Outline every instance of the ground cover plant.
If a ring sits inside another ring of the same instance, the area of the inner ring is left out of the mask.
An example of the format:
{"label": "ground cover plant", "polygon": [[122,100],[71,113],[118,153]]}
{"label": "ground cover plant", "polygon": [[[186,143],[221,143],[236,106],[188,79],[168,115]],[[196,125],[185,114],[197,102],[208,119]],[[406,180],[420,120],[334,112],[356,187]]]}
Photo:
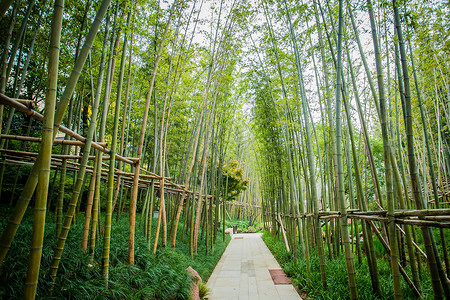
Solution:
{"label": "ground cover plant", "polygon": [[[51,215],[46,216],[50,219],[45,228],[45,241],[37,297],[44,299],[175,299],[188,299],[191,279],[185,270],[189,265],[198,272],[204,281],[208,279],[230,239],[227,234],[225,242],[220,236],[214,245],[214,251],[206,255],[204,243],[199,243],[199,249],[198,254],[190,255],[189,248],[189,239],[179,240],[179,246],[175,250],[160,247],[154,256],[148,248],[148,244],[140,229],[136,235],[136,263],[133,267],[126,262],[128,237],[128,214],[121,214],[119,221],[112,230],[111,252],[109,288],[105,287],[104,281],[101,276],[101,262],[102,248],[97,246],[94,261],[90,262],[88,255],[81,250],[81,238],[84,219],[81,214],[69,233],[67,243],[67,250],[63,255],[56,281],[53,285],[49,273],[49,267],[52,259],[55,236],[55,224]],[[31,210],[29,209],[10,251],[11,255],[6,259],[0,271],[0,298],[16,299],[21,298],[27,266],[27,247],[30,243],[30,232],[32,228]],[[8,212],[8,208],[2,207],[1,212],[2,216]],[[4,219],[1,219],[0,227],[4,226]],[[102,244],[102,236],[96,243]]]}
{"label": "ground cover plant", "polygon": [[[326,262],[327,266],[327,276],[328,288],[324,290],[321,283],[321,278],[319,266],[319,258],[315,249],[311,249],[310,255],[311,269],[311,274],[309,280],[307,276],[307,268],[305,260],[301,258],[295,259],[292,252],[288,253],[283,242],[281,237],[273,238],[269,232],[265,231],[262,237],[264,241],[281,266],[284,272],[299,289],[313,299],[350,299],[350,294],[347,285],[348,281],[345,264],[345,256],[342,254],[338,257],[331,260],[327,258]],[[356,267],[356,282],[360,299],[380,299],[372,291],[371,279],[366,257],[364,257],[361,264],[358,263],[356,257],[354,262]],[[380,278],[380,282],[382,293],[381,299],[390,299],[394,299],[392,292],[393,286],[391,271],[388,261],[385,257],[381,257],[377,260]],[[431,288],[430,277],[426,271],[421,278],[422,284],[423,299],[433,299],[433,292]],[[402,289],[404,299],[418,299],[404,281],[402,281]],[[406,272],[411,276],[409,268]],[[302,249],[298,248],[299,254]]]}

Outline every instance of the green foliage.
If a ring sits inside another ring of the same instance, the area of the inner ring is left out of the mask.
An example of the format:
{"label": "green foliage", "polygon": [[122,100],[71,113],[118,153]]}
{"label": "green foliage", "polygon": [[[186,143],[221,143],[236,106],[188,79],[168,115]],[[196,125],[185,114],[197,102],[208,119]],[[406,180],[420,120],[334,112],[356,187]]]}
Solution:
{"label": "green foliage", "polygon": [[240,220],[236,219],[230,220],[227,219],[225,223],[226,227],[226,228],[230,228],[234,226],[237,226],[238,232],[250,233],[263,232],[263,228],[262,224],[255,222],[251,222],[247,220]]}
{"label": "green foliage", "polygon": [[[326,263],[328,290],[323,290],[320,276],[318,256],[316,250],[311,250],[310,256],[311,262],[311,278],[307,279],[306,262],[302,257],[295,260],[292,253],[287,253],[282,239],[273,239],[270,233],[266,232],[262,235],[264,241],[293,283],[301,290],[307,294],[313,299],[350,299],[344,254],[335,259],[327,259]],[[355,256],[355,263],[358,294],[360,299],[378,299],[372,291],[371,280],[366,257],[361,264],[357,264],[357,259]],[[394,299],[393,294],[392,276],[389,264],[385,258],[382,258],[377,261],[382,291],[382,299]],[[433,299],[433,294],[429,274],[424,272],[422,279],[423,299]],[[416,298],[409,286],[402,280],[403,299],[416,299]],[[411,278],[410,270],[407,267],[407,272]]]}
{"label": "green foliage", "polygon": [[222,171],[223,174],[222,179],[223,183],[222,184],[222,190],[224,197],[226,201],[235,199],[239,196],[242,191],[246,190],[249,182],[249,178],[244,178],[244,173],[243,166],[239,164],[239,162],[235,160],[231,160],[223,166]]}
{"label": "green foliage", "polygon": [[199,295],[200,299],[206,299],[204,298],[210,294],[210,290],[204,282],[199,282],[197,283],[199,290]]}
{"label": "green foliage", "polygon": [[[71,227],[55,285],[51,287],[51,281],[49,277],[49,268],[52,258],[55,239],[55,226],[53,216],[49,215],[45,230],[44,245],[38,289],[38,297],[53,299],[91,299],[95,298],[112,299],[187,299],[189,295],[189,290],[191,279],[185,270],[188,266],[192,266],[200,275],[203,280],[207,280],[230,240],[228,236],[224,243],[221,238],[216,241],[213,254],[205,255],[205,247],[203,243],[199,243],[199,255],[190,256],[188,239],[184,239],[184,243],[178,240],[176,250],[160,248],[155,256],[148,249],[146,240],[141,230],[136,235],[136,263],[133,267],[127,263],[128,235],[128,216],[123,214],[117,224],[112,229],[109,288],[106,289],[102,278],[101,265],[102,247],[98,246],[95,253],[96,260],[91,265],[87,261],[87,255],[81,251],[81,235],[83,227],[83,222],[78,222]],[[24,277],[26,273],[32,225],[32,210],[29,209],[24,219],[0,272],[0,298],[20,298],[23,288]],[[10,213],[9,209],[2,207],[2,214],[6,215]],[[5,227],[6,218],[2,216],[0,227]],[[102,245],[102,237],[96,245]],[[53,287],[53,294],[48,293]]]}

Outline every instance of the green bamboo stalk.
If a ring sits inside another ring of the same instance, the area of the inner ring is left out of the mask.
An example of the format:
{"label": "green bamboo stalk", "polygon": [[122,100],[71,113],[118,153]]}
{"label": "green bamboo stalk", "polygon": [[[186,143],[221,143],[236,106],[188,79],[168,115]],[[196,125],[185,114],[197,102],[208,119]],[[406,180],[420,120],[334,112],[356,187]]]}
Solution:
{"label": "green bamboo stalk", "polygon": [[[434,199],[437,210],[440,208],[440,203],[436,181],[436,175],[435,175],[430,146],[428,130],[425,121],[426,119],[421,99],[421,93],[418,84],[417,74],[415,66],[414,61],[413,53],[411,43],[409,43],[410,55],[414,80],[418,102],[420,111],[422,124],[423,128],[424,140],[426,146],[428,166],[429,175],[431,180]],[[441,240],[443,255],[447,273],[449,272],[450,267],[447,248],[446,243],[446,239],[444,233],[444,231],[441,227],[439,230]]]}
{"label": "green bamboo stalk", "polygon": [[210,111],[208,123],[206,128],[204,146],[202,157],[202,167],[200,181],[199,195],[198,200],[196,213],[196,217],[194,225],[194,229],[193,252],[197,253],[198,236],[200,228],[200,224],[201,214],[203,203],[203,198],[205,179],[206,170],[208,163],[208,155],[210,146],[209,145],[210,135],[210,131],[212,126],[212,122],[214,118],[213,114],[214,114],[216,100],[219,87],[217,87],[213,97],[211,106]]}
{"label": "green bamboo stalk", "polygon": [[[84,44],[76,61],[65,89],[56,109],[54,120],[54,124],[53,137],[55,137],[63,118],[70,99],[73,93],[80,74],[101,23],[111,0],[103,0],[100,6],[96,16],[86,37]],[[41,167],[41,154],[36,159],[36,161],[31,170],[28,178],[26,182],[22,193],[9,219],[8,224],[5,229],[0,240],[0,266],[2,264],[20,223],[37,185],[38,179],[38,172]]]}
{"label": "green bamboo stalk", "polygon": [[379,105],[380,117],[383,141],[385,168],[386,185],[388,209],[388,218],[389,240],[391,251],[390,255],[391,257],[391,266],[393,281],[394,295],[395,299],[402,299],[401,282],[401,277],[398,264],[398,248],[397,237],[393,214],[394,208],[392,173],[391,159],[390,152],[389,135],[387,131],[387,116],[382,67],[381,62],[381,58],[376,29],[371,0],[368,0],[367,3],[372,31],[372,38],[374,46],[377,72],[379,95]]}
{"label": "green bamboo stalk", "polygon": [[81,249],[82,247],[83,252],[87,252],[87,247],[89,230],[89,226],[91,218],[92,209],[95,190],[95,183],[97,171],[97,165],[95,161],[94,163],[94,168],[90,181],[88,198],[86,206],[85,218],[83,230],[82,245]]}
{"label": "green bamboo stalk", "polygon": [[[354,165],[358,200],[360,209],[367,212],[367,202],[365,198],[360,174],[361,174],[359,164],[358,156],[356,150],[354,139],[353,128],[350,117],[349,105],[346,97],[344,97],[344,103],[347,114],[347,119],[352,150],[353,164]],[[367,250],[366,252],[368,260],[369,269],[372,281],[372,288],[375,294],[381,296],[381,288],[379,278],[376,256],[374,247],[372,234],[370,230],[367,230],[367,225],[365,222],[361,222],[364,233],[364,242]],[[363,115],[355,76],[349,50],[347,46],[346,48],[348,61],[354,94],[363,129],[367,130]]]}
{"label": "green bamboo stalk", "polygon": [[[347,6],[349,16],[351,21],[355,39],[357,43],[361,58],[366,74],[374,101],[378,116],[380,116],[379,108],[378,97],[375,90],[375,86],[373,82],[369,67],[363,50],[355,20],[354,21],[353,13],[350,7],[351,6]],[[369,141],[368,140],[367,129],[365,129],[364,132],[365,133],[364,137],[366,142],[369,159],[371,174],[372,172],[372,178],[374,185],[376,197],[382,209],[383,203],[381,197],[381,191],[376,168],[374,166],[374,161],[372,149]],[[361,119],[364,115],[360,113],[359,115]],[[365,122],[362,123],[365,124]]]}
{"label": "green bamboo stalk", "polygon": [[341,93],[343,77],[342,76],[342,50],[343,22],[344,22],[343,15],[343,1],[339,0],[338,39],[337,45],[336,86],[336,152],[338,171],[338,177],[339,209],[341,213],[341,219],[340,223],[341,227],[342,237],[344,244],[344,249],[351,300],[352,299],[358,299],[358,295],[356,287],[356,273],[354,265],[353,256],[351,250],[350,245],[345,198],[344,189],[344,176],[342,152],[342,135],[341,112]]}
{"label": "green bamboo stalk", "polygon": [[[264,12],[266,20],[268,24],[267,28],[268,28],[276,60],[277,65],[277,69],[281,84],[283,97],[286,102],[287,100],[287,94],[281,70],[281,65],[279,59],[278,50],[273,33],[271,21],[269,17],[265,3],[263,1]],[[292,160],[293,156],[291,152],[290,144],[286,147],[288,159],[290,187],[290,191],[291,201],[298,203],[296,187],[293,169],[293,165]],[[299,231],[299,239],[301,244],[303,256],[305,252],[305,248],[302,231]],[[290,130],[282,130],[282,131],[287,144],[291,136],[289,136]],[[287,118],[288,110],[287,103],[284,107],[284,113],[286,120]],[[270,93],[273,101],[275,101],[272,92],[272,88],[270,88]],[[296,247],[293,248],[296,254],[297,249]],[[291,213],[294,214],[298,212],[298,209],[296,212],[292,211]],[[277,111],[278,120],[280,118]],[[302,225],[299,223],[300,229]],[[262,62],[258,55],[259,60]],[[269,87],[270,85],[270,79],[269,81]],[[267,77],[267,72],[265,72]],[[296,240],[294,237],[294,241]],[[300,222],[300,220],[297,221]]]}
{"label": "green bamboo stalk", "polygon": [[[83,156],[82,156],[79,169],[76,177],[76,181],[74,185],[72,195],[60,235],[58,237],[53,257],[50,268],[53,281],[56,279],[57,272],[69,230],[72,223],[76,208],[80,195],[81,190],[84,184],[84,177],[90,153],[93,137],[96,127],[96,123],[98,112],[101,86],[103,78],[103,71],[100,70],[98,82],[98,88],[97,93],[92,104],[92,111],[91,122],[89,126],[84,148]],[[107,10],[110,0],[104,0],[98,11],[97,16],[101,15],[100,20],[96,19],[99,23],[98,26],[99,26]],[[84,45],[79,57],[83,54]],[[98,173],[101,174],[101,168],[97,167],[99,171]],[[110,160],[116,158],[112,154]],[[94,217],[95,219],[95,212]],[[94,226],[94,219],[93,224]]]}
{"label": "green bamboo stalk", "polygon": [[[205,109],[206,111],[207,98],[213,76],[213,70],[216,65],[217,57],[216,46],[215,42],[213,44],[212,56],[210,65],[208,71],[208,75],[205,88],[202,95],[203,101],[198,122],[201,128],[203,121],[204,115]],[[175,248],[177,232],[179,220],[184,202],[187,195],[186,195],[185,191],[183,191],[180,202],[178,206],[173,227],[172,238],[172,248]],[[188,187],[190,183],[191,176],[194,165],[195,156],[192,156],[187,175],[185,186]],[[198,143],[201,129],[196,129],[196,134],[194,140],[193,151],[198,151]],[[222,8],[223,0],[222,0],[220,4],[219,14],[218,21],[218,25],[219,25]],[[219,26],[217,26],[214,41],[218,41],[217,40]],[[195,197],[193,197],[193,202],[195,202]]]}
{"label": "green bamboo stalk", "polygon": [[[8,58],[9,51],[9,47],[14,27],[18,9],[19,4],[20,3],[16,2],[12,10],[7,32],[4,42],[5,45],[2,54],[0,62],[0,93],[5,95],[6,87],[6,74]],[[2,163],[0,169],[0,198],[3,185],[3,181],[5,168],[5,162],[3,157]],[[4,105],[0,105],[0,119],[2,123],[4,112]],[[0,266],[3,261],[3,251],[4,250],[0,249]],[[2,127],[3,127],[1,122],[0,127],[0,133],[2,133]],[[3,0],[0,4],[5,4],[7,0]],[[3,245],[0,240],[0,248],[3,248]],[[0,9],[4,10],[3,9],[4,7],[0,5]],[[12,4],[12,0],[8,5]],[[5,13],[3,12],[0,16],[1,16]]]}
{"label": "green bamboo stalk", "polygon": [[[400,51],[402,69],[405,92],[405,123],[407,139],[407,144],[409,167],[413,197],[417,209],[422,209],[426,207],[426,205],[420,193],[420,184],[417,173],[416,166],[414,143],[414,138],[412,124],[411,97],[409,75],[406,56],[406,52],[400,22],[400,18],[396,1],[393,0],[394,17]],[[428,228],[422,227],[422,233],[425,247],[428,258],[428,262],[433,289],[436,299],[442,298],[442,292],[440,284],[442,282],[446,298],[450,297],[450,290],[448,280],[442,269],[442,265],[436,247],[432,231]]]}
{"label": "green bamboo stalk", "polygon": [[299,87],[302,105],[304,122],[306,134],[307,156],[310,176],[311,192],[311,201],[313,206],[314,216],[314,224],[315,242],[317,243],[319,258],[319,262],[322,284],[325,290],[327,288],[327,284],[325,268],[325,258],[322,235],[318,213],[318,204],[319,200],[317,195],[316,176],[315,177],[314,161],[312,145],[311,131],[309,123],[308,112],[306,104],[307,101],[304,89],[302,70],[296,39],[290,15],[286,0],[284,0],[285,9],[288,20],[291,38],[293,43]]}
{"label": "green bamboo stalk", "polygon": [[64,0],[55,1],[50,37],[47,89],[46,95],[40,154],[42,158],[38,174],[39,182],[37,186],[35,207],[33,216],[34,220],[30,254],[28,264],[28,268],[24,290],[24,299],[34,299],[36,295],[37,284],[38,282],[43,243],[49,180],[52,148],[53,142],[53,127],[56,102],[60,43],[64,5]]}
{"label": "green bamboo stalk", "polygon": [[[4,76],[2,74],[1,80],[2,80],[1,84],[3,92],[5,88],[15,60],[16,54],[19,49],[19,47],[23,47],[24,41],[22,38],[26,32],[26,28],[28,21],[30,15],[34,5],[35,0],[30,0],[25,14],[23,18],[22,23],[16,36],[15,41],[11,50],[10,57]],[[13,118],[15,112],[15,108],[10,107],[9,114],[7,121],[5,125],[5,130],[1,133],[9,134],[10,129]],[[0,148],[3,149],[5,145],[6,140],[0,138]],[[16,89],[16,85],[15,83],[13,89],[14,93],[14,97],[17,98],[18,96],[18,90]],[[20,54],[17,65],[19,66],[20,62]],[[17,81],[18,76],[17,71],[15,77]],[[22,71],[26,73],[26,69]],[[4,168],[4,166],[1,167]]]}
{"label": "green bamboo stalk", "polygon": [[[170,104],[167,110],[167,123],[165,123],[166,119],[166,109],[167,103],[168,87],[165,92],[164,97],[160,129],[159,148],[159,167],[161,179],[160,182],[160,199],[159,212],[157,226],[154,243],[153,254],[156,254],[159,236],[161,220],[163,224],[163,229],[162,246],[164,249],[166,245],[167,231],[166,221],[165,198],[165,192],[164,188],[165,184],[165,158],[167,133],[169,116],[170,114]],[[167,72],[166,85],[168,86],[172,68],[172,61],[170,58],[168,74]],[[155,127],[156,129],[156,122]]]}
{"label": "green bamboo stalk", "polygon": [[[405,181],[406,179],[404,174],[403,161],[401,154],[402,149],[401,147],[400,136],[398,126],[398,108],[396,110],[397,139],[398,151],[400,151],[399,160],[399,167],[401,168],[403,177],[400,179],[399,173],[398,169],[394,160],[392,150],[391,153],[391,159],[393,167],[394,174],[394,178],[396,181],[397,198],[399,199],[400,209],[408,209],[404,198],[408,198],[408,190],[407,185]],[[416,287],[419,291],[421,290],[420,277],[417,269],[416,262],[411,234],[411,227],[407,225],[404,226],[405,235],[407,243],[411,269],[412,274],[414,283]],[[400,94],[402,107],[404,107],[405,101],[404,102],[403,82],[401,73],[399,57],[398,52],[398,47],[397,43],[394,44],[395,60],[395,66],[398,76],[398,81],[397,85],[399,94]],[[402,185],[406,195],[402,195],[401,187]],[[395,102],[396,108],[397,108],[397,95],[396,93]],[[402,111],[404,112],[404,108]]]}
{"label": "green bamboo stalk", "polygon": [[[120,107],[125,66],[126,55],[128,38],[127,39],[127,34],[125,34],[122,51],[121,63],[120,67],[119,78],[117,89],[117,94],[115,106],[114,122],[112,132],[112,140],[111,144],[109,168],[106,205],[105,220],[105,227],[103,243],[103,255],[102,264],[103,266],[102,271],[103,277],[106,287],[108,286],[109,272],[109,262],[110,248],[111,232],[112,210],[114,190],[115,157],[117,150],[117,145],[118,127],[120,111]],[[129,28],[131,19],[131,12],[129,12],[127,20],[127,28]]]}

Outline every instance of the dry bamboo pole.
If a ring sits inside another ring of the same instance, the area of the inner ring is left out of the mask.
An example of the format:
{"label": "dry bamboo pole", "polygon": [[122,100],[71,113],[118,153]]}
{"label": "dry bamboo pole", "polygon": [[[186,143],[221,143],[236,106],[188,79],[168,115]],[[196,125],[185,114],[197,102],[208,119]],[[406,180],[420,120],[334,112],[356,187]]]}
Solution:
{"label": "dry bamboo pole", "polygon": [[[0,134],[1,139],[8,139],[21,141],[32,142],[41,143],[42,139],[37,137],[24,136],[14,135]],[[85,145],[85,143],[81,141],[55,139],[53,142],[54,145],[64,145],[79,146],[81,147]],[[107,143],[105,142],[97,142],[96,144],[100,146],[105,148],[107,147]],[[17,102],[17,99],[13,99],[16,100]]]}
{"label": "dry bamboo pole", "polygon": [[57,90],[59,54],[64,5],[64,0],[56,0],[54,6],[54,10],[52,18],[50,37],[50,44],[48,70],[47,89],[46,94],[44,118],[42,130],[42,143],[40,153],[42,159],[38,171],[38,181],[36,195],[36,199],[33,216],[34,216],[32,237],[28,268],[23,295],[24,299],[34,299],[36,294],[43,244],[47,199],[53,137],[53,124],[54,122]]}
{"label": "dry bamboo pole", "polygon": [[[0,103],[5,105],[14,106],[17,110],[22,112],[28,115],[37,120],[41,121],[43,120],[43,116],[37,112],[18,102],[0,93]],[[59,130],[64,133],[74,138],[84,144],[86,143],[86,138],[82,136],[62,125],[58,125]],[[111,151],[106,148],[107,143],[102,143],[92,142],[91,146],[95,149],[107,154]],[[136,158],[130,158],[121,156],[117,154],[115,156],[116,160],[120,160],[131,165],[135,164]],[[74,157],[79,159],[79,156]]]}

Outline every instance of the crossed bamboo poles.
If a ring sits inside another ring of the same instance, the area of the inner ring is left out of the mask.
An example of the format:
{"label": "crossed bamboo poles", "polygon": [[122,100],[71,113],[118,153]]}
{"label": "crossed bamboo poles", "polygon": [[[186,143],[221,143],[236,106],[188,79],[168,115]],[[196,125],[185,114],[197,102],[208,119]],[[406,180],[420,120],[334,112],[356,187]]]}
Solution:
{"label": "crossed bamboo poles", "polygon": [[[43,121],[43,115],[35,111],[36,103],[30,100],[16,99],[10,98],[0,93],[0,104],[6,105],[12,107],[36,120]],[[7,149],[0,149],[0,151],[6,162],[20,164],[31,164],[28,162],[23,162],[24,158],[34,161],[38,154],[33,152],[11,150]],[[54,144],[77,146],[81,147],[85,145],[86,138],[71,130],[63,125],[59,125],[59,130],[69,136],[76,140],[61,140],[55,139]],[[163,177],[145,169],[140,168],[143,173],[139,173],[139,187],[143,188],[147,187],[155,180],[162,181]],[[194,192],[189,190],[183,185],[178,184],[172,181],[170,177],[164,177],[164,191],[171,193],[182,193],[193,194]],[[61,167],[62,163],[62,159],[81,159],[81,155],[74,155],[52,154],[51,167],[56,168]],[[130,172],[125,172],[115,168],[115,180],[120,175],[125,182],[125,186],[131,186],[134,179],[134,173]],[[0,139],[10,139],[33,142],[40,142],[41,138],[13,135],[9,135],[1,134]],[[116,153],[115,159],[133,166],[140,160],[138,158],[122,156]],[[107,155],[111,152],[107,147],[107,143],[101,142],[96,142],[92,141],[92,147],[97,150]],[[68,168],[76,170],[80,164],[73,162],[68,162]],[[108,172],[107,168],[102,168],[102,177],[107,177]],[[87,172],[92,174],[94,167],[87,166]],[[159,183],[155,181],[155,188],[160,188]],[[110,156],[103,156],[103,160],[109,160]],[[214,196],[208,195],[202,195],[202,197],[211,198]],[[198,197],[200,193],[196,192],[194,196]],[[102,165],[108,167],[107,163]],[[96,155],[91,158],[95,159]]]}

